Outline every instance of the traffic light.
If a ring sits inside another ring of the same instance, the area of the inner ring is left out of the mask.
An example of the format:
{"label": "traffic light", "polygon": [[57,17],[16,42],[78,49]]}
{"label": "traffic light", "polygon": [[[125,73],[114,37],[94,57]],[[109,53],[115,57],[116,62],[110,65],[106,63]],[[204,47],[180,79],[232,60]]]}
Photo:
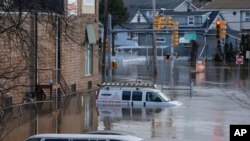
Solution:
{"label": "traffic light", "polygon": [[160,18],[159,16],[159,26],[158,24],[159,29],[164,29],[165,25],[165,18],[161,16]]}
{"label": "traffic light", "polygon": [[169,15],[166,19],[167,28],[172,28],[173,26],[172,17],[170,16]]}
{"label": "traffic light", "polygon": [[154,23],[153,24],[154,28],[158,29],[160,24],[160,18],[159,20],[160,16],[155,16],[154,19]]}
{"label": "traffic light", "polygon": [[164,29],[165,25],[165,18],[161,16],[155,16],[154,19],[154,25],[153,23],[154,27],[154,28],[159,29]]}
{"label": "traffic light", "polygon": [[220,39],[225,39],[226,35],[226,21],[225,20],[221,20],[220,29]]}
{"label": "traffic light", "polygon": [[173,29],[174,29],[172,33],[172,43],[174,47],[177,47],[179,43],[179,39],[178,30],[178,22],[173,22]]}
{"label": "traffic light", "polygon": [[221,26],[221,22],[222,21],[218,20],[216,22],[216,38],[219,39],[220,39],[220,32],[221,28],[220,30]]}

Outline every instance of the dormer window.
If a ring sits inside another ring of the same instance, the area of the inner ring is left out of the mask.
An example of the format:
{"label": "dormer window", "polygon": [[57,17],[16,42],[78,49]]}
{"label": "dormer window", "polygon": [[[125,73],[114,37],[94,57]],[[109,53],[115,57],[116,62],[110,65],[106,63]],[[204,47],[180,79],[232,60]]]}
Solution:
{"label": "dormer window", "polygon": [[246,21],[250,21],[250,11],[246,11],[245,20]]}
{"label": "dormer window", "polygon": [[151,18],[153,17],[153,11],[148,11],[148,17]]}
{"label": "dormer window", "polygon": [[194,17],[193,16],[189,16],[188,19],[188,25],[194,25]]}

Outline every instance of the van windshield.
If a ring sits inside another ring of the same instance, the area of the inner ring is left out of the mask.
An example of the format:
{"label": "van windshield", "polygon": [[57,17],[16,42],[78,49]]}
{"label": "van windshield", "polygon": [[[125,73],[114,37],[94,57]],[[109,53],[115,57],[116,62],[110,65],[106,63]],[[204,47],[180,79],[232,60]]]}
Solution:
{"label": "van windshield", "polygon": [[166,102],[170,101],[169,98],[166,97],[165,94],[160,91],[158,91],[157,94],[161,97],[164,102]]}

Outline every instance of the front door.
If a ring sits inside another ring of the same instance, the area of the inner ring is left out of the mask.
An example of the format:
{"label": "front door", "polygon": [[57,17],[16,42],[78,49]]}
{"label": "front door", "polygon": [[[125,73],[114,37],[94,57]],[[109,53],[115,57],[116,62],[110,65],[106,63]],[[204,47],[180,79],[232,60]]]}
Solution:
{"label": "front door", "polygon": [[146,92],[146,102],[145,106],[157,106],[162,104],[162,99],[154,92]]}

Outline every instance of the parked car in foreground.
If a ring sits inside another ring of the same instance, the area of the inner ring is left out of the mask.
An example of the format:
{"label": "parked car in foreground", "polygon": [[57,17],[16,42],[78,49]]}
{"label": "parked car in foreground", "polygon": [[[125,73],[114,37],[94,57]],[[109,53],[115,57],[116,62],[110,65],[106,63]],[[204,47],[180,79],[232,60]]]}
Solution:
{"label": "parked car in foreground", "polygon": [[78,134],[40,134],[34,135],[26,139],[25,141],[143,141],[143,139],[131,134],[125,134],[115,133],[107,132],[109,133],[102,132],[98,133],[97,131],[96,133]]}

